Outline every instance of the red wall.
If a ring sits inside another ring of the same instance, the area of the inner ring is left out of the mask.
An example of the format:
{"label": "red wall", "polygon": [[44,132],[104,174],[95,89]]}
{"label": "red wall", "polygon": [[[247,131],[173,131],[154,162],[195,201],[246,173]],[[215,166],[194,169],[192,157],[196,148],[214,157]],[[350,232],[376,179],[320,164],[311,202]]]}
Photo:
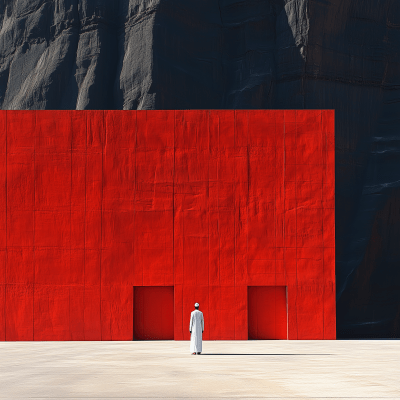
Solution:
{"label": "red wall", "polygon": [[131,340],[133,336],[133,286],[174,286],[174,339],[189,339],[189,315],[196,300],[205,316],[205,339],[248,339],[247,286],[288,286],[288,339],[334,339],[335,335],[334,111],[0,111],[0,340]]}

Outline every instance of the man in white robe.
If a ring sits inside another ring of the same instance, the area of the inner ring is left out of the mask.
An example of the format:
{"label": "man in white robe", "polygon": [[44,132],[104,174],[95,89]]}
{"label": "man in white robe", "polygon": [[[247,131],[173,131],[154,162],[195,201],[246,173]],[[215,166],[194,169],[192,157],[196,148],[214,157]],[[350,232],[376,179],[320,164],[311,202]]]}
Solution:
{"label": "man in white robe", "polygon": [[202,350],[202,334],[204,330],[204,320],[203,313],[199,309],[199,304],[195,302],[195,310],[191,313],[190,324],[190,328],[189,328],[191,335],[190,352],[191,350],[192,355],[201,354]]}

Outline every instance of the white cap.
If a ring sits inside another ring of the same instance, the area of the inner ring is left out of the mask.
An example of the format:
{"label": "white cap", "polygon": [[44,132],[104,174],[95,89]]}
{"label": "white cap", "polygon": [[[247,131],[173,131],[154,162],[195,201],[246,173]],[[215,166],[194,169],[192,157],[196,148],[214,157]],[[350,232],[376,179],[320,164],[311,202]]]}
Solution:
{"label": "white cap", "polygon": [[199,307],[199,303],[195,303],[194,307],[195,305],[195,307]]}

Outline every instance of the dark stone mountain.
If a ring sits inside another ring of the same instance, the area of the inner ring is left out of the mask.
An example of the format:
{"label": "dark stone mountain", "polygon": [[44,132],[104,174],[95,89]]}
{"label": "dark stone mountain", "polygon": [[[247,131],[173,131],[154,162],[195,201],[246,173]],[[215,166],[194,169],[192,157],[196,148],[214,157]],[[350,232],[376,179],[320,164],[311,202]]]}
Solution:
{"label": "dark stone mountain", "polygon": [[251,109],[255,108],[282,109],[336,109],[336,234],[337,256],[337,321],[338,337],[400,337],[400,0],[83,0],[0,0],[0,103],[2,109]]}

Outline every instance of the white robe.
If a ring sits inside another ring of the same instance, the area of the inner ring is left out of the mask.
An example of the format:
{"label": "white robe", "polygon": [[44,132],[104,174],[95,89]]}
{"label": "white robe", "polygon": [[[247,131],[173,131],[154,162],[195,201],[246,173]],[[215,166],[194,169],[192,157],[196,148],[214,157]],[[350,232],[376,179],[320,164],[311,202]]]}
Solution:
{"label": "white robe", "polygon": [[200,310],[195,310],[191,313],[190,324],[191,337],[190,348],[190,352],[195,353],[202,352],[202,334],[204,330],[204,321],[203,314]]}

